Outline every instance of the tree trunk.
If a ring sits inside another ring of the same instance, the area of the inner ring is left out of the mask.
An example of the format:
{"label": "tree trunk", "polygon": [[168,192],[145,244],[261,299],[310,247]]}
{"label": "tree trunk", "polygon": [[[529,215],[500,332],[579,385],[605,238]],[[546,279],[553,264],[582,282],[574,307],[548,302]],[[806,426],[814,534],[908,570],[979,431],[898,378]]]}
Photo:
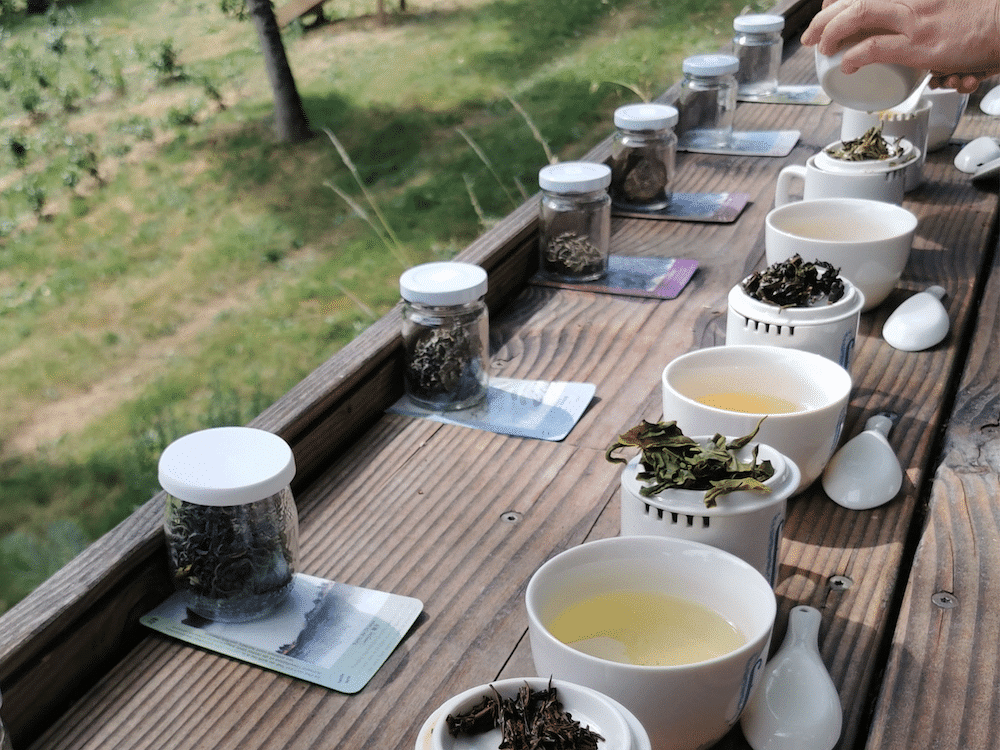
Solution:
{"label": "tree trunk", "polygon": [[284,142],[295,142],[309,139],[314,135],[310,128],[287,58],[280,31],[275,17],[271,0],[247,0],[247,7],[256,30],[273,94],[275,110],[275,121],[277,137]]}

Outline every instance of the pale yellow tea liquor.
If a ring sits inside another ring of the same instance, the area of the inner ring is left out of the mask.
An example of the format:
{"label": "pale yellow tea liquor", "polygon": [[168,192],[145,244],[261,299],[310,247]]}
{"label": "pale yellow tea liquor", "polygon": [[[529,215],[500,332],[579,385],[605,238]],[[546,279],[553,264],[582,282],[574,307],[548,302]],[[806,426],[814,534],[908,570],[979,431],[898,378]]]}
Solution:
{"label": "pale yellow tea liquor", "polygon": [[694,663],[725,655],[745,644],[745,638],[739,630],[718,613],[700,604],[679,597],[653,592],[613,591],[582,600],[564,609],[547,626],[550,633],[560,641],[585,653],[612,661],[649,666],[673,666]]}
{"label": "pale yellow tea liquor", "polygon": [[741,392],[719,392],[696,397],[695,400],[702,404],[727,411],[754,414],[784,414],[802,411],[805,407],[790,400],[768,394]]}

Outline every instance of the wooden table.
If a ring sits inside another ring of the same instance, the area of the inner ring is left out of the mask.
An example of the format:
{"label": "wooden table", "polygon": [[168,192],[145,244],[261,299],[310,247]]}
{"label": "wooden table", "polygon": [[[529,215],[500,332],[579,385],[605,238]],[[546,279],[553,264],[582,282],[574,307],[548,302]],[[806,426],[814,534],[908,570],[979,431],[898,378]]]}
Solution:
{"label": "wooden table", "polygon": [[[510,377],[594,382],[597,398],[566,440],[557,443],[514,438],[383,413],[401,391],[398,311],[384,318],[253,422],[285,436],[295,448],[303,572],[423,600],[424,615],[365,689],[349,696],[231,660],[148,631],[137,620],[169,593],[161,524],[162,496],[153,499],[0,620],[0,676],[4,716],[19,750],[126,748],[409,750],[424,718],[448,696],[498,678],[533,675],[522,599],[527,579],[542,562],[571,545],[618,534],[618,467],[603,460],[608,442],[641,419],[661,418],[659,375],[668,360],[693,348],[723,344],[727,291],[763,261],[763,218],[772,205],[775,175],[784,164],[802,162],[839,135],[838,107],[742,104],[737,113],[738,130],[799,129],[802,139],[787,159],[681,154],[676,189],[685,192],[747,192],[752,201],[734,224],[709,224],[622,219],[613,223],[613,253],[695,258],[700,269],[678,300],[656,301],[527,286],[536,265],[536,204],[529,201],[460,255],[489,269],[493,373]],[[777,589],[780,605],[774,643],[781,641],[789,608],[802,602],[820,608],[822,655],[840,691],[846,719],[840,748],[982,748],[998,746],[996,673],[1000,667],[1000,551],[997,471],[1000,466],[998,332],[1000,272],[996,254],[997,188],[975,186],[951,165],[957,144],[929,157],[925,184],[907,195],[906,204],[921,220],[904,278],[886,303],[862,317],[845,438],[858,432],[873,411],[900,415],[890,439],[905,468],[904,488],[892,503],[864,513],[841,509],[817,485],[790,502]],[[878,335],[885,318],[908,295],[934,282],[945,287],[953,331],[942,345],[917,354],[893,350]],[[789,2],[784,83],[814,83],[811,53],[794,42],[816,4]],[[955,139],[998,133],[996,123],[980,114],[973,100]],[[737,728],[718,747],[747,747]],[[607,158],[607,140],[589,158]]]}

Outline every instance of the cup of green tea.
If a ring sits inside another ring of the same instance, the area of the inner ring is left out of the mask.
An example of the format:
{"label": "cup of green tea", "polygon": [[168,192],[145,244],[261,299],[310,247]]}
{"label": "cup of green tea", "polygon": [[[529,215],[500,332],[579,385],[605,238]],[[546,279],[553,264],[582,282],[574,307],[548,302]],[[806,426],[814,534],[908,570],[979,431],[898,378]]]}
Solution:
{"label": "cup of green tea", "polygon": [[677,357],[664,368],[662,375],[663,421],[675,420],[685,435],[721,434],[735,436],[748,434],[760,423],[755,440],[773,447],[796,464],[802,475],[796,492],[804,489],[820,476],[838,443],[852,387],[852,378],[845,368],[827,357],[812,352],[772,346],[737,345],[698,349]]}
{"label": "cup of green tea", "polygon": [[616,700],[634,714],[647,731],[653,750],[691,750],[710,746],[722,738],[737,721],[756,686],[767,655],[777,604],[770,584],[753,566],[729,552],[691,540],[658,536],[622,536],[589,542],[570,548],[545,562],[528,581],[526,600],[532,656],[538,676],[559,679],[589,687]]}
{"label": "cup of green tea", "polygon": [[806,261],[820,260],[832,264],[864,294],[863,312],[870,310],[882,303],[895,288],[907,263],[918,224],[917,216],[904,207],[886,202],[853,197],[827,197],[814,200],[792,202],[772,209],[765,218],[765,258],[769,265],[800,255]]}

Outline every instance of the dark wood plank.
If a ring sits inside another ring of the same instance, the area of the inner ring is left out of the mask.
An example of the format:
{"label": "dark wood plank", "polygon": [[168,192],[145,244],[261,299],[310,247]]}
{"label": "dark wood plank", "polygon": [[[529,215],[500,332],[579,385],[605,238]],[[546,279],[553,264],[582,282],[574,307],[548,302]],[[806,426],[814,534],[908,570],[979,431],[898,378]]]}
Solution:
{"label": "dark wood plank", "polygon": [[1000,257],[996,256],[980,303],[966,367],[945,437],[944,459],[933,479],[928,519],[915,558],[868,747],[872,749],[983,748],[1000,746],[1000,694],[996,689],[1000,664],[1000,542],[1000,288]]}

